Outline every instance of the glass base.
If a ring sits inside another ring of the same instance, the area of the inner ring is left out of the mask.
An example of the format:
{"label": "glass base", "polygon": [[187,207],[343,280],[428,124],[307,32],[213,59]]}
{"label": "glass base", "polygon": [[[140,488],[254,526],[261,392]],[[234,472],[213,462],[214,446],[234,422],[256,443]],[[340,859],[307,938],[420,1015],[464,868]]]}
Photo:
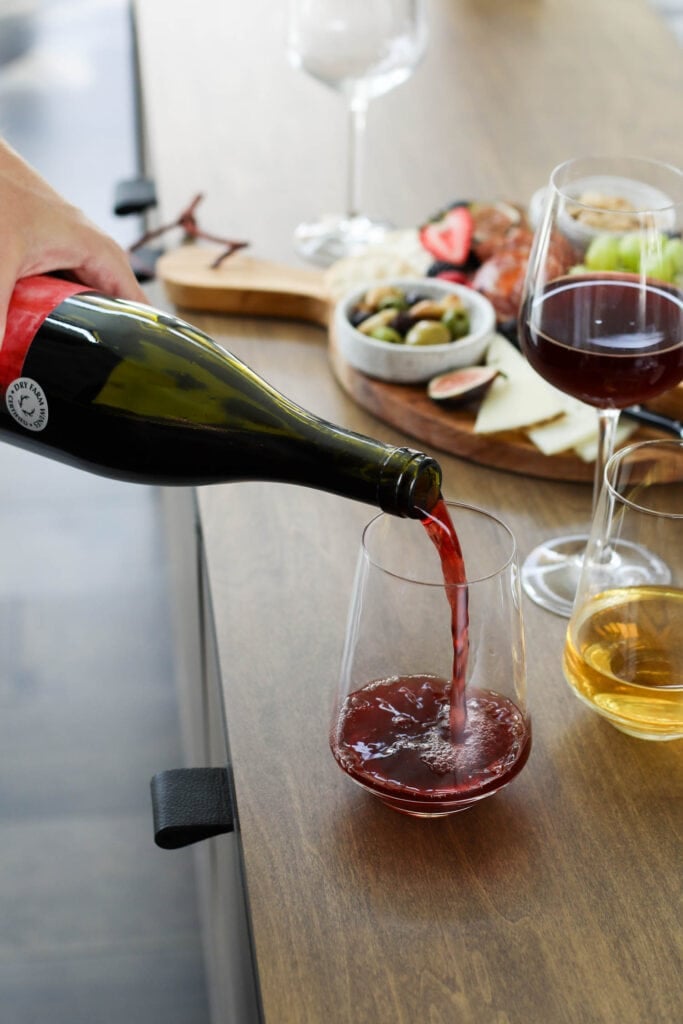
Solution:
{"label": "glass base", "polygon": [[[669,707],[663,715],[653,708],[652,701],[644,697],[640,709],[634,701],[628,702],[628,684],[624,685],[622,694],[614,701],[614,694],[601,695],[597,694],[591,699],[579,691],[565,666],[564,674],[566,680],[575,696],[584,704],[621,733],[640,740],[649,741],[669,742],[683,739],[683,718],[678,710],[672,711]],[[627,708],[629,713],[627,718],[624,713]],[[637,721],[638,715],[641,720]]]}
{"label": "glass base", "polygon": [[571,613],[581,570],[584,553],[588,538],[584,533],[557,538],[544,542],[531,552],[522,566],[521,579],[524,591],[535,603],[556,614],[568,618]]}
{"label": "glass base", "polygon": [[668,734],[664,734],[648,731],[647,728],[637,729],[624,726],[610,719],[607,719],[613,727],[624,734],[634,738],[646,741],[654,741],[669,742],[683,739],[683,734],[680,730]]}
{"label": "glass base", "polygon": [[340,259],[359,253],[369,245],[381,242],[392,228],[389,223],[373,221],[364,216],[330,216],[315,222],[303,223],[296,228],[294,235],[294,243],[297,253],[305,259],[322,266],[328,266]]}
{"label": "glass base", "polygon": [[[569,618],[571,614],[581,571],[584,553],[588,536],[577,534],[554,539],[543,543],[532,551],[522,566],[521,579],[524,591],[535,603],[561,616]],[[618,541],[610,547],[606,579],[610,588],[623,586],[668,584],[671,578],[670,570],[659,557],[645,548],[626,541]]]}
{"label": "glass base", "polygon": [[431,812],[423,812],[412,810],[386,799],[381,800],[384,805],[397,812],[409,817],[425,819],[435,819],[447,817],[457,813],[461,813],[466,810],[474,806],[473,802],[463,806],[450,809],[445,811]]}

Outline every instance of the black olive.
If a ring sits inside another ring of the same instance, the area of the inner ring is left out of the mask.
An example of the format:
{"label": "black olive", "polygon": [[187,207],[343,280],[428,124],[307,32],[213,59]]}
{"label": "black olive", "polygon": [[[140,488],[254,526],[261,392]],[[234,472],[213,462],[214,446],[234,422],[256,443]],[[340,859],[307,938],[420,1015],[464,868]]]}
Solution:
{"label": "black olive", "polygon": [[351,310],[348,317],[349,321],[353,327],[357,327],[367,319],[371,315],[371,311],[356,308]]}
{"label": "black olive", "polygon": [[415,290],[413,291],[406,291],[406,297],[407,305],[410,307],[421,301],[430,299],[432,297],[425,294]]}
{"label": "black olive", "polygon": [[415,322],[415,319],[406,311],[400,311],[392,320],[389,325],[390,326],[403,336],[408,332]]}

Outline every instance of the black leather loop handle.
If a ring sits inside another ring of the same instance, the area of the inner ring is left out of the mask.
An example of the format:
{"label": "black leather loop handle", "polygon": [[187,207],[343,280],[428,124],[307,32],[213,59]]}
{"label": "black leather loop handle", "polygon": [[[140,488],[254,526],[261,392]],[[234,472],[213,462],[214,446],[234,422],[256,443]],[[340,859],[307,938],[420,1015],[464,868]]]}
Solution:
{"label": "black leather loop handle", "polygon": [[164,849],[177,849],[217,835],[234,831],[234,820],[227,768],[222,767],[172,769],[159,772],[151,779],[151,790],[156,845]]}

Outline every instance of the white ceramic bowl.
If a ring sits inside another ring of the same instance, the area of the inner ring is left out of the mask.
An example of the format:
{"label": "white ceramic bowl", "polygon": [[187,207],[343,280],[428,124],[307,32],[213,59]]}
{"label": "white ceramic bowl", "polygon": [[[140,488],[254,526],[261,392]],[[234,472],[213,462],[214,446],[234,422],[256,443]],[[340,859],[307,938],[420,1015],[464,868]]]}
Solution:
{"label": "white ceramic bowl", "polygon": [[[592,175],[576,181],[568,192],[578,199],[583,193],[597,193],[609,196],[620,196],[630,201],[634,208],[642,210],[661,210],[657,224],[658,229],[664,231],[674,225],[675,213],[665,207],[670,206],[671,200],[661,191],[647,184],[631,179],[609,175]],[[571,242],[580,249],[585,249],[596,235],[606,233],[609,229],[593,227],[577,221],[569,216],[564,216],[560,223],[561,230]],[[547,186],[534,193],[529,204],[529,221],[534,229],[538,226],[543,214],[548,187]]]}
{"label": "white ceramic bowl", "polygon": [[381,285],[394,286],[432,298],[438,299],[447,294],[458,294],[470,314],[470,333],[462,338],[443,345],[410,346],[387,342],[368,337],[351,325],[349,314],[373,284],[369,283],[352,291],[336,304],[333,325],[338,351],[349,364],[369,376],[386,381],[402,383],[414,383],[425,382],[447,370],[474,365],[481,361],[497,325],[494,307],[483,295],[465,286],[435,278],[404,278],[382,281]]}

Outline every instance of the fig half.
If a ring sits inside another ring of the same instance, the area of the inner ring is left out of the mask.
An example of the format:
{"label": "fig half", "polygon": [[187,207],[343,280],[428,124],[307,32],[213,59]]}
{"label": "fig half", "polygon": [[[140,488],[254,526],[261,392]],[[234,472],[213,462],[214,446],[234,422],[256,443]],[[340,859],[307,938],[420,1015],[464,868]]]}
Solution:
{"label": "fig half", "polygon": [[436,401],[446,401],[456,404],[460,402],[468,402],[483,397],[488,388],[499,372],[498,368],[487,366],[474,366],[449,371],[433,378],[429,382],[427,388],[429,397]]}

